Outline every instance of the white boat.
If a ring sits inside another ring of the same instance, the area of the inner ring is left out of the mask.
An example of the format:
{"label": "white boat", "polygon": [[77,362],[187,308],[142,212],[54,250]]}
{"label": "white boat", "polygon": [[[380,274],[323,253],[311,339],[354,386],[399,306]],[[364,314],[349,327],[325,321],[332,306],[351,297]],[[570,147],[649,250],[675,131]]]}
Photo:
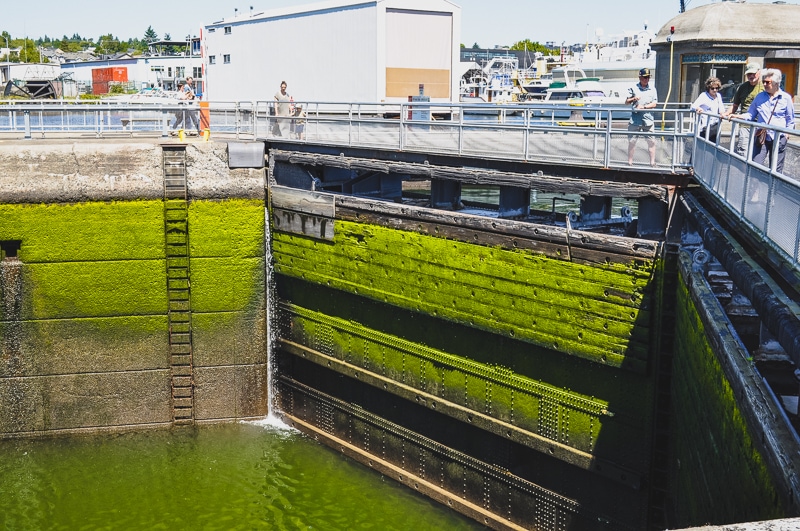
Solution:
{"label": "white boat", "polygon": [[[549,117],[555,119],[568,119],[574,122],[581,122],[596,119],[596,112],[590,108],[604,106],[624,104],[625,97],[609,93],[596,77],[588,77],[584,71],[576,66],[569,65],[553,71],[555,76],[558,72],[563,76],[563,80],[553,81],[547,89],[545,98],[536,107],[532,112],[533,116]],[[559,106],[558,109],[549,109],[547,105]]]}
{"label": "white boat", "polygon": [[[476,104],[475,108],[464,109],[466,114],[500,114],[501,110],[492,108],[493,105],[500,105],[515,104],[519,99],[520,89],[516,81],[516,77],[518,69],[518,59],[514,56],[499,56],[493,58],[482,67],[472,68],[465,73],[461,81],[460,99],[461,103]],[[506,112],[507,115],[514,112]]]}
{"label": "white boat", "polygon": [[[655,71],[656,61],[655,54],[649,47],[654,35],[647,30],[646,24],[644,29],[639,31],[629,31],[606,42],[601,44],[589,46],[582,52],[575,57],[573,61],[563,68],[580,68],[586,76],[596,78],[601,84],[606,95],[624,99],[629,88],[638,82],[638,71],[643,68],[649,68],[651,72]],[[557,76],[560,69],[554,69],[553,73]]]}

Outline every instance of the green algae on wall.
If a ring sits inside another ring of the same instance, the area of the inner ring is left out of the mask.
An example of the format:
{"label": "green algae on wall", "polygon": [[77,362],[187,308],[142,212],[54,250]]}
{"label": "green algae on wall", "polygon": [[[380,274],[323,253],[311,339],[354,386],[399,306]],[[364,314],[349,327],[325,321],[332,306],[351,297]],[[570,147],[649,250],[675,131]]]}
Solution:
{"label": "green algae on wall", "polygon": [[19,258],[27,264],[38,263],[157,259],[164,259],[163,210],[162,201],[113,201],[66,204],[0,204],[0,240],[22,240]]}
{"label": "green algae on wall", "polygon": [[[95,202],[71,204],[0,204],[0,240],[21,240],[19,255],[22,280],[21,323],[0,323],[0,348],[5,348],[4,336],[13,328],[21,337],[14,344],[14,363],[0,366],[0,388],[3,405],[15,400],[19,405],[0,413],[0,432],[64,429],[170,421],[169,364],[164,202],[158,200]],[[205,370],[196,373],[199,418],[223,418],[261,414],[263,386],[258,382],[266,359],[264,269],[264,201],[235,199],[226,201],[192,201],[189,205],[192,305],[201,317],[194,319],[195,362]],[[234,404],[221,403],[218,395],[237,398]],[[253,391],[233,388],[253,382]]]}
{"label": "green algae on wall", "polygon": [[276,232],[273,239],[276,272],[357,294],[413,310],[502,334],[604,364],[646,373],[650,356],[651,282],[655,266],[653,261],[625,264],[609,263],[594,266],[553,259],[528,251],[487,247],[374,225],[337,220],[334,242],[323,242],[296,235]]}
{"label": "green algae on wall", "polygon": [[[191,279],[193,322],[195,333],[206,334],[200,338],[201,342],[210,346],[214,341],[227,342],[226,337],[239,337],[240,343],[249,337],[254,341],[260,341],[256,331],[264,329],[265,293],[265,272],[264,249],[265,233],[264,204],[263,200],[229,199],[216,201],[208,200],[192,201],[189,206],[189,242],[191,258]],[[212,334],[216,339],[209,338],[207,334]]]}
{"label": "green algae on wall", "polygon": [[283,308],[285,313],[291,320],[291,326],[286,327],[287,339],[306,345],[335,358],[477,412],[489,414],[494,418],[591,454],[604,422],[611,420],[607,402],[524,377],[504,367],[482,363],[408,341],[401,338],[366,328],[362,325],[295,306]]}
{"label": "green algae on wall", "polygon": [[682,526],[765,520],[782,517],[786,514],[781,507],[774,483],[738,405],[732,388],[715,353],[704,324],[684,282],[680,282],[677,294],[675,356],[672,383],[673,409],[672,434],[674,478],[671,488],[676,514],[675,525]]}

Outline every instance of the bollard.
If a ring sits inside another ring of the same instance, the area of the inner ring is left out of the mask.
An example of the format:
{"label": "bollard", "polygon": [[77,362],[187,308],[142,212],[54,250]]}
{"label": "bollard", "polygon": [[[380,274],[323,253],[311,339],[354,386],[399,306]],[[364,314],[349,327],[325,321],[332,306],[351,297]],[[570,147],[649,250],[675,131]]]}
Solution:
{"label": "bollard", "polygon": [[207,128],[203,130],[203,140],[207,142],[209,141],[210,134],[210,130]]}
{"label": "bollard", "polygon": [[185,133],[184,129],[180,129],[178,132],[178,136],[180,141],[182,142],[185,141]]}

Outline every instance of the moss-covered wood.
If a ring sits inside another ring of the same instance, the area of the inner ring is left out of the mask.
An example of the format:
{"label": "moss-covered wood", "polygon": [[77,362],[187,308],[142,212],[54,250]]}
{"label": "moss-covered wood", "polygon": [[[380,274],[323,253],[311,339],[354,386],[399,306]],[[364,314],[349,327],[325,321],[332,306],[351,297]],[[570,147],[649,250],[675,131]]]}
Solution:
{"label": "moss-covered wood", "polygon": [[551,259],[531,252],[487,247],[374,225],[337,220],[334,241],[330,243],[285,233],[275,233],[273,240],[275,271],[407,308],[535,343],[544,347],[614,366],[645,373],[649,358],[650,290],[653,262],[591,266]]}
{"label": "moss-covered wood", "polygon": [[[679,283],[676,312],[676,328],[674,374],[672,382],[673,416],[671,438],[673,442],[673,483],[670,490],[674,498],[675,524],[680,527],[710,523],[746,522],[778,518],[787,514],[757,444],[739,405],[715,351],[722,347],[719,341],[713,339],[702,319],[685,283]],[[720,326],[724,327],[724,314],[720,313]],[[711,295],[709,302],[717,304]]]}

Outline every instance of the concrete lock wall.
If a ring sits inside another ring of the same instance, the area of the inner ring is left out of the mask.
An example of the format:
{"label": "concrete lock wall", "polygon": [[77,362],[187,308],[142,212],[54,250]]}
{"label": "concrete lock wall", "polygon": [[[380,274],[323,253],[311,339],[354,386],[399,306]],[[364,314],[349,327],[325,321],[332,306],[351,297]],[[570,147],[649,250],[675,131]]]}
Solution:
{"label": "concrete lock wall", "polygon": [[[166,254],[163,149],[151,142],[105,142],[95,143],[3,144],[0,148],[0,244],[4,247],[0,285],[0,404],[0,437],[86,428],[108,428],[171,422],[171,382]],[[263,416],[266,411],[266,346],[263,171],[227,169],[225,144],[204,143],[178,147],[185,150],[188,201],[188,262],[190,266],[193,359],[194,419],[199,421]]]}

